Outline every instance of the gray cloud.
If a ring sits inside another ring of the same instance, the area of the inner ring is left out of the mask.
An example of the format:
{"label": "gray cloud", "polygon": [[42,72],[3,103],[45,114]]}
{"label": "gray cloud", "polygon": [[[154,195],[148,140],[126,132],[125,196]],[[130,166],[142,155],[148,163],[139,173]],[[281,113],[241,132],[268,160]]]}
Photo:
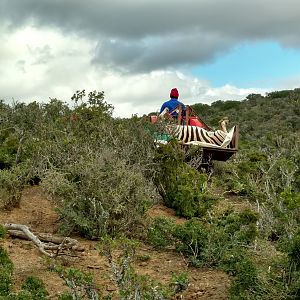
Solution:
{"label": "gray cloud", "polygon": [[92,62],[96,64],[100,64],[108,66],[123,72],[132,69],[132,70],[136,68],[135,66],[140,65],[142,58],[146,50],[146,45],[142,42],[129,42],[125,40],[117,40],[105,39],[97,44],[94,59],[93,57]]}
{"label": "gray cloud", "polygon": [[34,60],[33,64],[45,64],[50,61],[53,57],[53,56],[51,53],[51,47],[48,45],[46,45],[42,47],[34,47],[34,48],[28,45],[27,47],[30,54],[34,57],[35,57],[35,62]]}
{"label": "gray cloud", "polygon": [[218,53],[226,51],[237,44],[246,40],[275,40],[288,47],[300,48],[300,36],[298,32],[300,25],[300,13],[298,0],[255,0],[251,1],[229,0],[148,0],[117,0],[113,1],[107,0],[55,0],[28,0],[24,1],[14,0],[2,0],[0,6],[0,18],[8,23],[12,30],[28,23],[41,27],[55,27],[66,33],[77,34],[97,42],[93,62],[109,66],[127,72],[145,72],[162,68],[204,63],[212,60]]}
{"label": "gray cloud", "polygon": [[24,1],[14,0],[1,0],[1,19],[5,18],[11,20],[15,26],[20,25],[29,20],[33,20],[37,24],[43,26],[56,26],[68,30],[81,31],[94,36],[98,33],[121,38],[142,38],[149,36],[178,32],[182,30],[197,28],[207,31],[223,33],[227,35],[242,36],[246,34],[253,37],[273,36],[277,37],[290,32],[297,32],[300,24],[300,13],[298,0],[263,0],[244,1],[234,0],[184,0],[167,0],[163,1],[157,0],[129,0],[125,1],[119,0],[112,1],[108,0],[88,0],[84,1],[78,0],[61,0],[57,1],[49,0],[28,0]]}
{"label": "gray cloud", "polygon": [[207,36],[205,33],[201,34],[197,32],[190,32],[185,34],[173,35],[145,39],[138,42],[131,42],[123,39],[111,40],[107,39],[100,42],[97,47],[95,52],[94,63],[103,64],[125,72],[147,72],[160,69],[176,67],[182,65],[190,65],[208,62],[214,58],[217,53],[226,51],[232,46],[233,39],[224,40],[221,36],[211,34]]}

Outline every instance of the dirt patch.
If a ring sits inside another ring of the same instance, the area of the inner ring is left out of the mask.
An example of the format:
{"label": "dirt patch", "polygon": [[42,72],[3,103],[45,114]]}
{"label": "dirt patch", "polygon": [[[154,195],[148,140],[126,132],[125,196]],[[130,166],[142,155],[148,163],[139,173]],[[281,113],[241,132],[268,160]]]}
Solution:
{"label": "dirt patch", "polygon": [[17,223],[21,224],[26,225],[36,232],[54,233],[57,232],[58,226],[59,217],[55,212],[55,205],[48,200],[43,194],[41,188],[37,186],[25,189],[22,194],[22,198],[19,207],[12,210],[7,210],[1,211],[0,216],[0,224],[9,223]]}
{"label": "dirt patch", "polygon": [[158,205],[155,205],[147,211],[148,215],[152,218],[159,217],[165,217],[173,219],[177,224],[181,224],[185,222],[186,220],[185,218],[179,217],[176,214],[175,210],[167,207],[161,204],[156,204]]}
{"label": "dirt patch", "polygon": [[[229,299],[228,292],[230,281],[226,274],[217,270],[192,268],[188,267],[183,256],[171,251],[157,251],[146,245],[141,245],[137,252],[137,257],[143,257],[147,256],[148,260],[144,261],[138,259],[134,264],[135,270],[142,275],[148,275],[155,279],[164,283],[168,283],[173,273],[188,272],[189,283],[188,289],[175,299]],[[18,239],[8,238],[1,243],[7,250],[15,266],[15,289],[17,290],[26,277],[32,275],[39,277],[43,280],[49,293],[49,299],[57,299],[60,294],[67,290],[62,279],[55,273],[49,270],[48,266],[45,260],[37,249],[31,242]],[[59,219],[54,210],[55,205],[46,198],[39,187],[25,189],[21,200],[20,207],[9,211],[0,211],[0,223],[20,223],[28,226],[35,232],[57,233]],[[84,247],[85,251],[78,253],[78,257],[64,257],[60,259],[62,264],[68,267],[74,267],[86,272],[91,273],[96,283],[100,285],[104,291],[112,291],[116,289],[110,278],[111,275],[109,266],[105,258],[99,255],[97,248],[97,242],[75,237],[79,240],[80,245]],[[165,216],[173,218],[179,223],[184,222],[184,218],[177,218],[174,211],[161,205],[156,205],[149,212],[150,217],[159,216]]]}

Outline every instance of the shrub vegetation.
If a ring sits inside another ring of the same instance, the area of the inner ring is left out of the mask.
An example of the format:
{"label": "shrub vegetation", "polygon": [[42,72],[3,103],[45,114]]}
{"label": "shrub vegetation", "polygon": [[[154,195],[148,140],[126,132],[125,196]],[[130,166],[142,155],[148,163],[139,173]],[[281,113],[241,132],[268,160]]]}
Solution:
{"label": "shrub vegetation", "polygon": [[[7,104],[0,100],[0,209],[10,209],[19,205],[23,188],[38,181],[49,197],[56,201],[65,233],[76,231],[89,238],[98,239],[108,234],[114,237],[121,235],[134,236],[136,230],[147,225],[144,219],[146,211],[150,206],[159,201],[174,209],[178,215],[186,217],[187,221],[181,226],[167,219],[154,219],[146,230],[148,242],[158,248],[172,248],[184,254],[192,265],[220,268],[232,276],[231,299],[299,299],[300,288],[299,237],[300,209],[300,102],[300,89],[270,92],[266,96],[251,94],[243,101],[215,101],[212,105],[196,104],[192,107],[211,126],[217,126],[221,117],[228,116],[232,124],[240,123],[240,151],[228,161],[217,165],[215,173],[208,175],[197,168],[190,162],[176,141],[171,140],[167,145],[157,148],[153,141],[153,134],[157,129],[140,118],[119,119],[112,117],[113,107],[105,101],[103,92],[77,91],[72,98],[72,106],[54,98],[45,104],[34,102],[28,104],[20,103]],[[0,294],[3,299],[42,299],[47,295],[38,279],[28,279],[19,293],[11,291],[13,266],[5,250],[0,247]],[[218,211],[215,206],[222,197],[213,192],[215,188],[249,203],[249,209],[237,212],[229,209]],[[176,290],[186,286],[186,277],[174,275]],[[266,247],[275,250],[261,260]],[[138,285],[142,282],[134,275],[131,279]],[[131,275],[135,274],[132,269],[128,269]]]}

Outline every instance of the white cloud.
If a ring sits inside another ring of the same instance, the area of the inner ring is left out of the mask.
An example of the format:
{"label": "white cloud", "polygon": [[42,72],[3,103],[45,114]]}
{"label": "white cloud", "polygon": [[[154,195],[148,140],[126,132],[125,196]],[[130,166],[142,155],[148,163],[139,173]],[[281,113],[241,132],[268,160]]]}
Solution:
{"label": "white cloud", "polygon": [[67,96],[56,93],[63,91],[67,93],[83,87],[84,83],[89,81],[87,76],[90,71],[90,52],[93,45],[82,38],[62,35],[60,32],[53,30],[42,30],[28,26],[12,33],[4,35],[4,42],[1,51],[0,62],[1,67],[0,88],[0,96],[7,99],[12,98],[23,101],[40,99],[45,101],[50,97],[62,97]]}
{"label": "white cloud", "polygon": [[0,0],[0,21],[9,24],[11,30],[30,24],[42,29],[55,28],[63,32],[66,37],[72,33],[99,43],[93,58],[95,62],[120,70],[130,72],[147,72],[164,68],[174,68],[185,65],[191,65],[209,62],[215,58],[217,54],[223,53],[244,42],[263,41],[274,41],[286,47],[300,48],[300,36],[298,30],[300,26],[300,13],[298,0],[254,0],[250,1],[228,0],[185,0],[183,5],[182,0],[129,0],[125,1],[117,0],[113,1],[105,0],[100,1],[92,0],[61,0],[57,1],[49,0]]}
{"label": "white cloud", "polygon": [[242,88],[238,88],[232,85],[228,84],[225,85],[217,88],[209,88],[205,94],[200,96],[203,97],[207,97],[207,100],[218,100],[216,99],[223,100],[240,100],[245,99],[246,96],[253,93],[257,93],[264,94],[268,91],[267,89],[255,88],[248,88],[246,89]]}
{"label": "white cloud", "polygon": [[104,66],[92,64],[93,54],[97,44],[82,37],[74,35],[66,35],[60,31],[53,29],[40,29],[30,26],[26,26],[16,31],[4,34],[2,30],[2,38],[4,42],[0,50],[0,98],[8,100],[13,99],[24,102],[35,101],[46,102],[50,97],[68,101],[75,91],[85,89],[89,91],[96,90],[105,92],[107,102],[111,103],[115,108],[114,116],[129,117],[133,114],[140,115],[159,110],[162,103],[169,99],[170,88],[178,87],[181,99],[186,105],[200,102],[209,103],[217,100],[244,99],[249,93],[264,93],[265,91],[257,89],[243,89],[230,85],[226,85],[222,87],[213,87],[209,82],[176,70],[163,70],[137,74],[126,74],[111,70]]}

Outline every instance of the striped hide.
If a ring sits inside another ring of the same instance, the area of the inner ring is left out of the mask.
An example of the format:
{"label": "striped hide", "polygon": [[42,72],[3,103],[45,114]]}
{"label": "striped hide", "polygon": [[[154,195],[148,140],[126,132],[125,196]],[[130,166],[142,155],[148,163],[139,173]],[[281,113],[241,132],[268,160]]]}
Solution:
{"label": "striped hide", "polygon": [[226,136],[226,133],[220,130],[212,131],[208,131],[202,128],[194,126],[180,125],[178,125],[172,128],[172,132],[170,132],[170,134],[180,141],[184,143],[187,143],[195,141],[198,142],[203,142],[216,145],[221,146]]}

